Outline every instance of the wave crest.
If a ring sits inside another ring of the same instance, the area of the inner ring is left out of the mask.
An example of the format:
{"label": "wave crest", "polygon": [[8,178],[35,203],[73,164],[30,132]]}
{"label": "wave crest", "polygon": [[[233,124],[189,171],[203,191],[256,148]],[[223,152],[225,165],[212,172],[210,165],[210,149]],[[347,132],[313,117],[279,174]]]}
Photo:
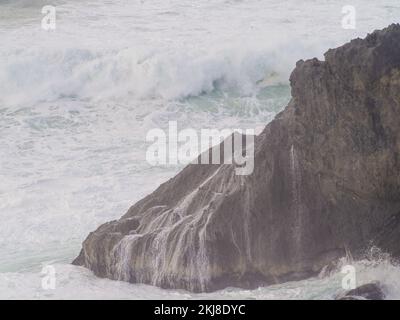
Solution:
{"label": "wave crest", "polygon": [[0,101],[3,105],[31,104],[65,98],[96,101],[101,100],[160,99],[172,100],[179,99],[211,92],[216,89],[227,90],[234,90],[243,95],[255,94],[260,87],[268,85],[287,82],[290,71],[295,63],[297,55],[293,50],[236,48],[203,52],[190,52],[173,50],[168,52],[154,50],[150,52],[139,48],[128,48],[106,51],[77,48],[42,50],[29,48],[0,55],[0,82],[3,86]]}

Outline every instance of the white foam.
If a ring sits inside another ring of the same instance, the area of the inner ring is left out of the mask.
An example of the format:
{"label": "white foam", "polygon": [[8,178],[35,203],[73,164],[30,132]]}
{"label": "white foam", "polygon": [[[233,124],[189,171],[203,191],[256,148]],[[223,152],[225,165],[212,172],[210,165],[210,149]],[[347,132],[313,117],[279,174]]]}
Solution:
{"label": "white foam", "polygon": [[[212,5],[205,1],[175,1],[116,1],[103,6],[99,3],[81,4],[75,0],[56,5],[58,11],[57,28],[54,32],[46,32],[40,29],[41,13],[41,1],[30,5],[30,15],[10,32],[8,28],[0,29],[2,44],[0,51],[0,106],[25,105],[67,97],[77,99],[130,101],[134,99],[178,99],[212,91],[217,87],[236,90],[243,95],[253,94],[258,88],[257,84],[287,82],[289,73],[299,58],[322,57],[322,53],[330,46],[335,46],[358,35],[364,35],[373,28],[385,25],[390,21],[391,8],[375,3],[368,12],[362,1],[354,1],[361,21],[357,30],[345,30],[340,27],[341,15],[341,1],[320,4],[314,3],[300,4],[296,1],[278,2],[240,1],[227,4],[221,0]],[[387,13],[379,20],[377,11]],[[17,3],[10,12],[21,10]],[[362,23],[363,13],[368,23]],[[396,5],[394,0],[386,3]]]}

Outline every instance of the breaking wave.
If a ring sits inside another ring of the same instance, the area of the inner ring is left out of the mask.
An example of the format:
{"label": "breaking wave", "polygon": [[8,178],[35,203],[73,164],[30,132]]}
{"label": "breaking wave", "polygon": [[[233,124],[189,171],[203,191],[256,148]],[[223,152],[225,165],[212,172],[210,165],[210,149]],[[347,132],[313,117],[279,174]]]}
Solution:
{"label": "breaking wave", "polygon": [[0,82],[3,86],[0,101],[5,106],[54,101],[63,98],[98,101],[103,100],[156,99],[168,100],[179,99],[209,93],[215,90],[232,90],[241,95],[253,95],[261,88],[272,84],[287,83],[290,70],[293,68],[297,55],[290,49],[291,54],[281,54],[276,48],[272,51],[235,48],[212,52],[197,53],[181,52],[149,52],[135,48],[127,48],[119,50],[101,51],[77,48],[76,49],[54,50],[45,53],[41,50],[30,48],[7,53],[0,56]]}

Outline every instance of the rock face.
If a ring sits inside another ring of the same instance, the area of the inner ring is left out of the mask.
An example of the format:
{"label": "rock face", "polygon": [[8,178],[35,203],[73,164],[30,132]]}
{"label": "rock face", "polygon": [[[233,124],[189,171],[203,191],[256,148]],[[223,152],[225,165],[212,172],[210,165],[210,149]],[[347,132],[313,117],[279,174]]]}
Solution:
{"label": "rock face", "polygon": [[396,256],[400,256],[400,25],[392,25],[386,29],[369,34],[365,39],[357,39],[339,48],[326,52],[324,61],[317,60],[299,61],[291,76],[292,99],[286,109],[275,118],[255,140],[255,171],[249,176],[236,176],[234,165],[189,165],[175,177],[162,185],[154,192],[133,206],[120,220],[106,223],[90,234],[83,244],[83,249],[74,263],[91,269],[98,276],[138,283],[145,283],[167,288],[182,288],[192,291],[211,291],[229,286],[237,286],[246,288],[304,278],[317,274],[325,265],[349,252],[354,256],[372,243]]}

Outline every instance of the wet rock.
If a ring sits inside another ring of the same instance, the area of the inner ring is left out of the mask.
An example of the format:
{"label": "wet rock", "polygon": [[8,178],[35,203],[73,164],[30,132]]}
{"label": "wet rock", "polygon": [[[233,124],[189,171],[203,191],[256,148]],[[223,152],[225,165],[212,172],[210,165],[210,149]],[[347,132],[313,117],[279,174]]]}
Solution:
{"label": "wet rock", "polygon": [[167,288],[182,288],[193,291],[210,291],[232,286],[247,288],[305,278],[318,274],[324,266],[350,252],[355,256],[372,243],[395,256],[400,254],[400,25],[393,25],[383,30],[375,32],[363,40],[359,39],[327,52],[324,61],[317,60],[299,61],[291,76],[292,99],[288,106],[275,118],[255,140],[255,165],[253,173],[247,176],[235,175],[235,165],[190,165],[151,194],[134,205],[120,220],[105,224],[90,234],[84,242],[82,251],[75,263],[91,269],[98,276],[138,283],[145,283]]}
{"label": "wet rock", "polygon": [[380,282],[371,282],[373,283],[369,283],[348,291],[342,296],[337,299],[339,300],[383,300],[385,299],[385,295],[383,287]]}

